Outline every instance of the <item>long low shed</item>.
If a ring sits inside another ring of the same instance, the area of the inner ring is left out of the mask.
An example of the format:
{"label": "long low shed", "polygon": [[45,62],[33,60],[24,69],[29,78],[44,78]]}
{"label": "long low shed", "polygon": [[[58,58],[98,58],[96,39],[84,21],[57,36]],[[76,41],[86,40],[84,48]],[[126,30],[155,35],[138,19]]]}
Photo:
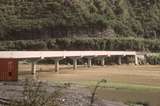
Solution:
{"label": "long low shed", "polygon": [[132,55],[136,55],[136,52],[134,51],[0,51],[0,58],[14,58],[18,59],[29,58],[43,58],[41,59],[45,58],[58,57],[74,57],[79,56],[77,57],[93,56],[115,56],[115,55],[119,56],[117,55],[121,56]]}
{"label": "long low shed", "polygon": [[[90,67],[92,63],[91,64],[91,59],[94,57],[100,57],[102,65],[104,65],[104,59],[107,55],[108,57],[113,56],[119,56],[119,60],[118,58],[119,63],[121,63],[121,57],[124,56],[134,56],[135,58],[135,64],[139,64],[138,63],[137,55],[135,51],[0,51],[0,77],[4,77],[5,78],[0,78],[0,80],[5,80],[6,77],[6,80],[17,80],[18,73],[17,72],[18,68],[17,65],[17,61],[20,59],[32,59],[32,73],[35,74],[36,74],[36,64],[38,60],[46,58],[53,58],[55,61],[55,71],[58,72],[59,70],[59,61],[63,59],[64,58],[68,57],[72,59],[73,59],[73,66],[75,70],[77,67],[77,59],[84,57],[86,57],[88,60],[88,67]],[[5,77],[1,74],[3,73],[5,76]],[[12,65],[10,65],[11,63],[12,61]],[[9,67],[13,67],[12,69]],[[14,75],[14,77],[11,76]],[[15,74],[16,72],[16,76]],[[8,74],[8,78],[7,76]],[[5,72],[7,73],[4,73]]]}

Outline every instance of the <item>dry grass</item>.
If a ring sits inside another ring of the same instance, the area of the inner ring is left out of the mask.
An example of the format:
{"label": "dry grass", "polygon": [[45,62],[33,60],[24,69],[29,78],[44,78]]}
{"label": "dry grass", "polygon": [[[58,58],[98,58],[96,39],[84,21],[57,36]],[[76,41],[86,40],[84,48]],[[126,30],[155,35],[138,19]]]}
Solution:
{"label": "dry grass", "polygon": [[[54,65],[38,65],[38,70],[40,71],[38,74],[38,78],[42,80],[47,80],[54,81],[52,80],[61,81],[91,81],[96,80],[107,79],[108,81],[115,82],[126,83],[137,84],[150,85],[159,86],[160,84],[160,67],[159,65],[155,66],[148,65],[142,66],[136,66],[132,65],[126,66],[128,65],[116,66],[118,65],[112,66],[107,66],[103,67],[95,66],[91,68],[79,68],[76,70],[74,70],[70,67],[72,66],[62,66],[63,69],[60,70],[59,74],[55,73],[54,70]],[[28,73],[32,71],[28,71],[31,69],[29,65],[20,65],[19,70],[20,73],[28,72]]]}

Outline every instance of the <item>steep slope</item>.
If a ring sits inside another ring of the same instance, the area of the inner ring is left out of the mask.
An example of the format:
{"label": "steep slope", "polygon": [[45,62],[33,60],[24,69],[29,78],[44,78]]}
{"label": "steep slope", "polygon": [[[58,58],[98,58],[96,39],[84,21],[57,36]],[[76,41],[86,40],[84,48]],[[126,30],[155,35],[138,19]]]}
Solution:
{"label": "steep slope", "polygon": [[39,39],[61,37],[71,37],[75,36],[82,37],[80,36],[87,37],[85,36],[94,37],[110,37],[114,36],[125,37],[131,36],[135,37],[154,38],[160,38],[160,0],[0,0],[0,40],[5,40],[12,39],[10,40],[23,39]]}

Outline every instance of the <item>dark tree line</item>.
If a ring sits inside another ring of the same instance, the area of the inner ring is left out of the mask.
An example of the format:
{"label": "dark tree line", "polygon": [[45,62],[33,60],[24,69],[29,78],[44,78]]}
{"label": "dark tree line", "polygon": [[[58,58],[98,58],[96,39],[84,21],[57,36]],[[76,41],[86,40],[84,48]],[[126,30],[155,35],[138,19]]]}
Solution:
{"label": "dark tree line", "polygon": [[26,40],[8,41],[1,41],[0,44],[0,48],[1,52],[3,50],[108,50],[121,51],[119,50],[127,51],[131,51],[156,52],[160,52],[160,41],[158,40],[139,39],[131,38],[85,38],[81,39],[77,38],[58,38],[56,39],[38,40]]}

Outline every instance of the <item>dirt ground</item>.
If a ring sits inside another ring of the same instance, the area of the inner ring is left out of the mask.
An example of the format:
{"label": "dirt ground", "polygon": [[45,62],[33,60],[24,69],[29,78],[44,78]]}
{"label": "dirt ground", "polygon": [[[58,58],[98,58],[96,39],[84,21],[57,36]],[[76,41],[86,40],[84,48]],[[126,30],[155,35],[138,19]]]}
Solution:
{"label": "dirt ground", "polygon": [[[115,65],[108,65],[103,67],[99,66],[94,66],[90,68],[88,68],[85,66],[79,66],[77,70],[73,70],[71,65],[65,66],[61,66],[59,73],[55,73],[54,70],[54,65],[38,65],[37,67],[38,69],[37,78],[41,80],[54,81],[69,81],[67,82],[73,81],[77,82],[82,81],[87,81],[87,82],[91,81],[95,81],[103,79],[105,79],[111,82],[118,83],[141,85],[160,87],[160,65],[154,65],[156,66],[148,65],[141,65],[137,66],[133,65],[119,65],[121,66]],[[149,104],[149,106],[160,106],[159,97],[160,99],[160,91],[153,91],[155,90],[148,91],[142,90],[138,91],[138,90],[133,91],[135,90],[114,89],[107,89],[105,88],[98,91],[98,96],[101,98],[109,100],[127,102],[143,102]],[[31,72],[30,69],[31,69],[30,65],[20,65],[19,67],[19,71],[20,77],[18,78],[31,77],[29,73]]]}
{"label": "dirt ground", "polygon": [[[49,80],[53,81],[54,80],[59,81],[57,80],[64,81],[87,81],[96,80],[107,79],[108,81],[124,83],[138,84],[149,85],[160,86],[160,65],[153,66],[151,65],[144,65],[140,66],[130,65],[122,65],[120,66],[116,65],[100,67],[101,66],[94,66],[90,68],[80,66],[78,69],[74,70],[73,71],[72,66],[61,66],[59,73],[55,73],[54,70],[54,65],[38,65],[37,68],[38,70],[37,77],[42,80]],[[24,73],[28,73],[28,75],[31,71],[29,70],[31,69],[30,65],[20,65],[19,68],[19,73],[24,75]]]}

